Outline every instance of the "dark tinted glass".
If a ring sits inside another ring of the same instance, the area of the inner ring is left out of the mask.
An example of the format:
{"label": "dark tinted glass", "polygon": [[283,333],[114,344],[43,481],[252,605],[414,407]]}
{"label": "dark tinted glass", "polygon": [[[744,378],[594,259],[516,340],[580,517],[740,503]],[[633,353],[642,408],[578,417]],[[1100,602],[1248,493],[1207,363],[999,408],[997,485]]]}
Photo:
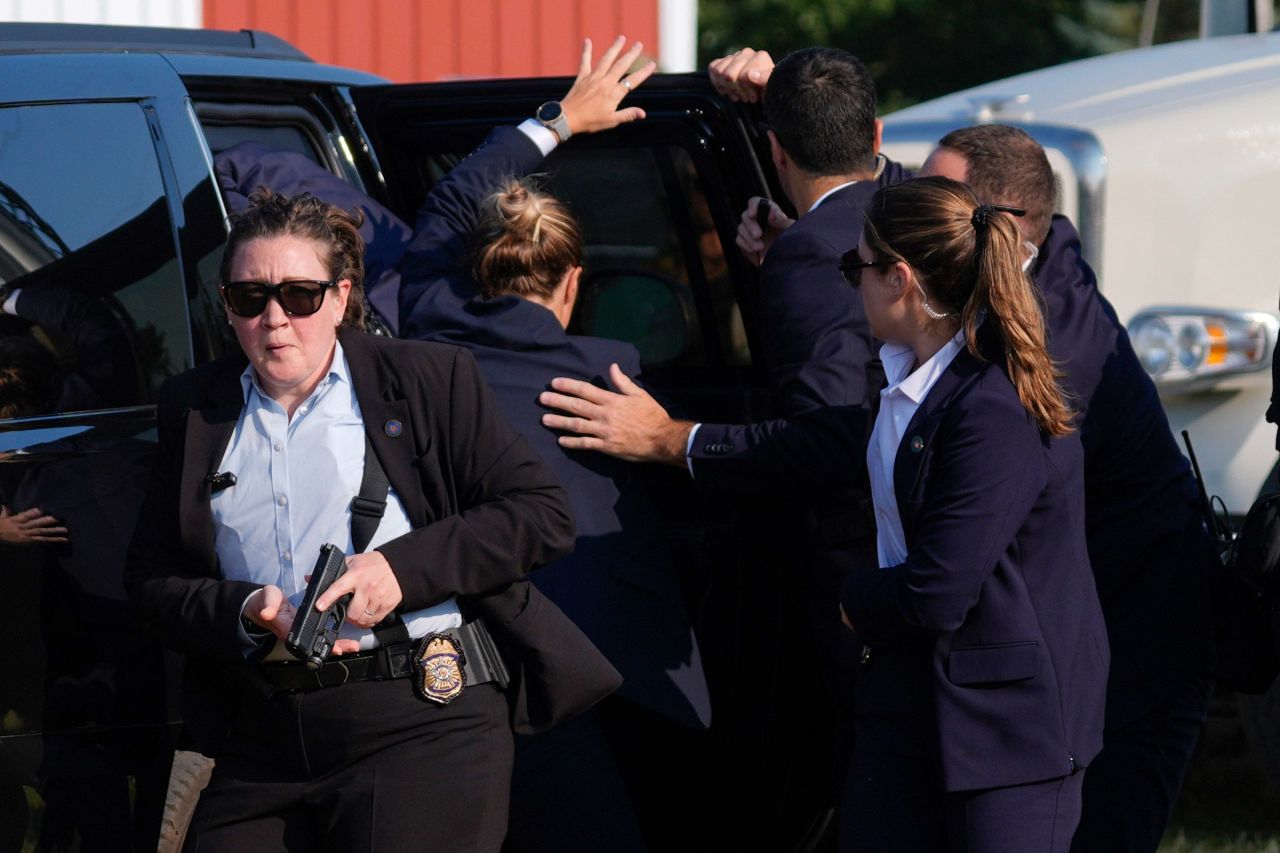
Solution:
{"label": "dark tinted glass", "polygon": [[33,105],[0,109],[0,279],[22,292],[13,307],[17,315],[0,316],[0,336],[33,340],[47,352],[51,374],[25,381],[51,385],[50,391],[8,416],[120,407],[150,402],[162,378],[191,366],[186,303],[154,143],[141,107],[134,103]]}
{"label": "dark tinted glass", "polygon": [[[566,146],[551,153],[540,170],[546,189],[567,203],[583,227],[586,244],[586,265],[571,332],[623,340],[637,346],[644,366],[683,367],[751,364],[751,354],[725,254],[697,171],[688,151],[678,146],[601,147]],[[463,155],[434,153],[418,165],[428,187],[442,178]]]}
{"label": "dark tinted glass", "polygon": [[[556,150],[547,160],[548,190],[568,203],[584,227],[587,255],[578,321],[584,334],[623,339],[637,346],[646,365],[702,365],[710,362],[708,347],[718,348],[721,363],[748,364],[750,353],[722,247],[692,161],[682,148],[670,146],[594,149],[568,147]],[[702,290],[711,297],[704,311],[698,311],[696,292]]]}
{"label": "dark tinted glass", "polygon": [[333,285],[332,281],[296,280],[275,284],[253,281],[237,281],[228,283],[223,290],[225,300],[230,310],[241,317],[256,317],[266,309],[268,301],[273,298],[277,300],[287,314],[294,316],[309,316],[317,312],[323,303],[327,289]]}

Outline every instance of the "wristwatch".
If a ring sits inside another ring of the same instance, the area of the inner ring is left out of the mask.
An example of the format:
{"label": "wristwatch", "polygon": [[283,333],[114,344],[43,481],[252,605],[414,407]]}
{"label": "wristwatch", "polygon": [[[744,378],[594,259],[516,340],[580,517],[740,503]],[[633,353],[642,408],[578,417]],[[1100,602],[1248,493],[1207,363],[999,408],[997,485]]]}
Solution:
{"label": "wristwatch", "polygon": [[569,124],[559,101],[549,101],[539,106],[535,113],[536,120],[558,136],[559,142],[563,143],[569,139],[572,133]]}

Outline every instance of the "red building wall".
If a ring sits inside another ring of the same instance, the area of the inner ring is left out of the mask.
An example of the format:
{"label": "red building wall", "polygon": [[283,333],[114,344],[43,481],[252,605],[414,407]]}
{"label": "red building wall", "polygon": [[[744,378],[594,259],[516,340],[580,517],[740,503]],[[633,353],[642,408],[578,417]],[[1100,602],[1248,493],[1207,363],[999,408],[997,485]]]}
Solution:
{"label": "red building wall", "polygon": [[576,74],[578,51],[582,38],[591,37],[597,53],[618,34],[644,42],[647,55],[658,56],[658,0],[354,0],[204,0],[204,26],[217,29],[260,28],[286,39],[318,61],[370,71],[398,82],[431,81],[462,77],[569,75]]}

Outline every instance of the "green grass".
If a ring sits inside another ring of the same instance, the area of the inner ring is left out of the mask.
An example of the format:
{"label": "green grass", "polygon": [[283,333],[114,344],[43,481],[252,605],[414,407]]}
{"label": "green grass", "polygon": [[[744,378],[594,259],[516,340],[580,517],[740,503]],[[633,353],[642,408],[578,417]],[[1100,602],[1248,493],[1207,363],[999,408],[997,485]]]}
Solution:
{"label": "green grass", "polygon": [[1251,757],[1241,731],[1229,721],[1211,719],[1189,770],[1169,828],[1158,853],[1280,853],[1280,794]]}

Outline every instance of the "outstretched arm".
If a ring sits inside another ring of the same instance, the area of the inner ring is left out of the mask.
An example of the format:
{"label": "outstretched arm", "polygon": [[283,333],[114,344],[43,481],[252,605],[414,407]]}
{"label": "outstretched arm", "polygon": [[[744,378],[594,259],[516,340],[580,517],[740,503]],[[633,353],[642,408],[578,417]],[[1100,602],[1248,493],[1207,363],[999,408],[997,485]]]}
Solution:
{"label": "outstretched arm", "polygon": [[[441,277],[450,277],[457,287],[470,287],[469,277],[458,274],[463,270],[469,246],[485,198],[506,178],[525,176],[535,171],[555,144],[553,136],[535,123],[534,129],[553,139],[544,150],[530,135],[515,127],[497,127],[477,149],[459,163],[429,193],[416,218],[413,236],[400,266],[402,279],[399,300],[402,336],[421,337],[419,304],[439,285]],[[645,117],[640,107],[618,108],[622,100],[653,73],[655,65],[650,61],[633,73],[627,73],[644,48],[638,41],[624,53],[625,38],[619,36],[593,67],[591,40],[584,41],[578,76],[560,103],[573,134],[597,132]],[[460,303],[474,295],[473,291],[455,293]]]}
{"label": "outstretched arm", "polygon": [[[553,390],[541,393],[539,403],[560,413],[548,413],[541,418],[544,426],[567,433],[557,440],[565,448],[597,451],[629,461],[658,462],[689,467],[699,485],[727,493],[794,491],[807,488],[837,486],[856,482],[862,473],[867,410],[854,406],[824,407],[791,419],[776,419],[747,425],[700,424],[672,418],[652,396],[623,373],[615,363],[609,370],[614,392],[583,381],[561,377],[551,381]],[[690,437],[696,426],[697,434],[690,447]]]}

